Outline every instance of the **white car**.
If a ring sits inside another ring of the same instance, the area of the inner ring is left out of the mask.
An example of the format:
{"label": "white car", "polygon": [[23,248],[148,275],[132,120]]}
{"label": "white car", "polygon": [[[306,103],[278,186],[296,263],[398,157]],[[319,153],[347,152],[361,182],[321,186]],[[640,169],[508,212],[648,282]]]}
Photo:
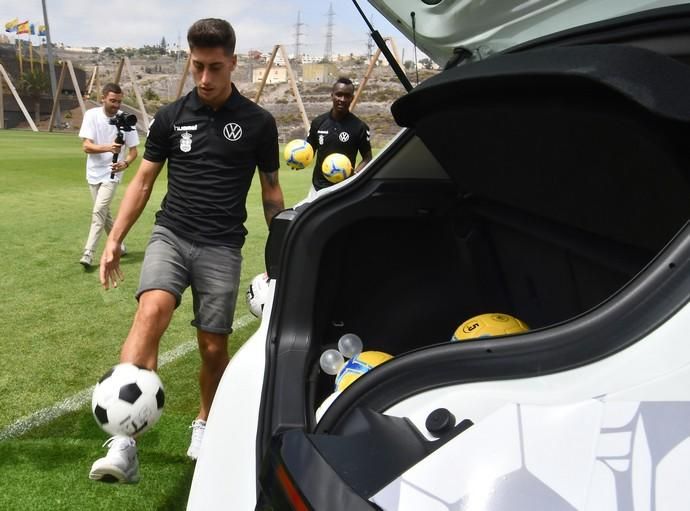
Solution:
{"label": "white car", "polygon": [[[234,357],[217,392],[190,491],[188,510],[283,510],[690,510],[690,35],[690,2],[651,0],[369,0],[432,60],[446,65],[441,73],[416,86],[391,106],[402,131],[361,173],[274,219],[266,249],[269,293],[260,328]],[[381,351],[394,356],[334,395],[334,376],[321,369],[320,357],[346,333],[359,335],[366,351]],[[520,334],[451,342],[457,326],[482,312],[516,316],[531,328]]]}

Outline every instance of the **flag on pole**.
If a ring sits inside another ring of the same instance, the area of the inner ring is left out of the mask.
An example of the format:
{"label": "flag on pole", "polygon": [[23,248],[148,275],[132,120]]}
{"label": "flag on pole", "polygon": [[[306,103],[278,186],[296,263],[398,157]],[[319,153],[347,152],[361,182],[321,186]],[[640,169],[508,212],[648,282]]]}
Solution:
{"label": "flag on pole", "polygon": [[15,32],[19,23],[18,17],[14,19],[9,21],[5,23],[5,28],[6,32]]}
{"label": "flag on pole", "polygon": [[38,35],[44,37],[46,36],[47,28],[46,30],[46,25],[39,25],[38,28]]}
{"label": "flag on pole", "polygon": [[28,20],[27,21],[17,24],[16,28],[16,32],[18,35],[23,34],[29,34],[30,32],[30,24]]}

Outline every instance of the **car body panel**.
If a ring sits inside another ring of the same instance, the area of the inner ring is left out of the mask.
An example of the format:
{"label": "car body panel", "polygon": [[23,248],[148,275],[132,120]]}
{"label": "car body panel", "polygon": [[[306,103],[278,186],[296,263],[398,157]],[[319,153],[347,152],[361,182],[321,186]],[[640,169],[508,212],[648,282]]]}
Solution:
{"label": "car body panel", "polygon": [[[437,408],[447,408],[459,418],[470,418],[475,424],[420,462],[376,494],[371,500],[385,509],[409,510],[424,509],[446,510],[472,508],[491,510],[528,509],[684,509],[690,507],[690,496],[686,490],[690,480],[690,346],[686,341],[690,317],[690,306],[686,306],[674,317],[645,338],[619,354],[580,368],[537,378],[476,383],[421,393],[392,407],[386,414],[410,418],[423,433],[426,416]],[[450,469],[453,476],[438,477]]]}
{"label": "car body panel", "polygon": [[[276,282],[271,280],[269,284],[269,295],[258,330],[242,345],[232,358],[216,392],[216,396],[226,406],[213,406],[210,412],[199,457],[196,465],[187,505],[187,510],[204,510],[229,509],[230,503],[232,509],[253,509],[256,501],[256,477],[254,470],[256,463],[256,429],[259,415],[266,357],[266,338]],[[235,438],[239,441],[227,441]],[[238,493],[237,488],[243,488]]]}
{"label": "car body panel", "polygon": [[[282,213],[270,231],[266,257],[271,289],[259,330],[235,355],[217,391],[191,490],[187,509],[370,509],[403,510],[610,509],[633,510],[690,508],[684,491],[690,478],[690,343],[686,342],[690,328],[690,182],[685,145],[690,129],[689,75],[681,64],[690,60],[689,29],[680,27],[679,57],[646,47],[647,26],[638,40],[525,48],[451,68],[417,87],[392,107],[398,123],[406,127],[358,175]],[[448,59],[457,45],[489,54],[575,24],[685,2],[543,1],[508,2],[371,0],[381,10],[395,5],[402,15],[416,9],[418,42],[438,59]],[[368,329],[364,344],[389,342],[395,358],[361,377],[335,400],[329,377],[319,370],[318,357],[350,327]],[[470,308],[485,312],[497,303],[516,310],[534,330],[521,336],[452,343],[447,339]],[[430,413],[443,407],[459,422],[447,435],[432,434],[426,426]],[[285,492],[308,503],[290,508]],[[339,507],[338,495],[347,496],[348,508]],[[437,47],[429,43],[434,32],[440,36]],[[442,14],[432,24],[426,14]]]}
{"label": "car body panel", "polygon": [[[672,0],[505,0],[501,1],[465,0],[444,0],[439,2],[416,0],[368,0],[372,5],[411,41],[416,41],[419,48],[438,64],[444,64],[452,58],[456,48],[464,48],[470,51],[477,60],[534,39],[572,28],[650,9],[686,4],[686,1]],[[415,12],[415,32],[412,26],[411,12]]]}

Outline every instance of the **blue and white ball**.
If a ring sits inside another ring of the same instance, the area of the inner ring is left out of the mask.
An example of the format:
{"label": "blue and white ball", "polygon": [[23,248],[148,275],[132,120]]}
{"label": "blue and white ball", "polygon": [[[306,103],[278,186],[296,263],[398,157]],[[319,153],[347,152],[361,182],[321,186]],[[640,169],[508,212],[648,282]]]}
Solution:
{"label": "blue and white ball", "polygon": [[352,357],[341,367],[336,376],[335,382],[334,391],[339,392],[343,391],[356,380],[368,372],[375,367],[393,358],[390,354],[378,351],[364,351]]}
{"label": "blue and white ball", "polygon": [[332,153],[325,158],[322,164],[322,171],[327,180],[333,183],[338,183],[348,178],[352,173],[353,168],[350,159],[346,156],[340,153]]}
{"label": "blue and white ball", "polygon": [[283,155],[287,165],[294,170],[301,170],[311,164],[314,156],[314,152],[312,147],[306,140],[300,139],[295,139],[286,144]]}

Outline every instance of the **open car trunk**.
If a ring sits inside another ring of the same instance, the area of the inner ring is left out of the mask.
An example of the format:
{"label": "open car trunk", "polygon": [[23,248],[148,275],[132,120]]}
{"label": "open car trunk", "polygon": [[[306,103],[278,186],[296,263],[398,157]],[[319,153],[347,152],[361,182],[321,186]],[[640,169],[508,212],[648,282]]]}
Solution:
{"label": "open car trunk", "polygon": [[[609,300],[645,268],[684,225],[690,215],[686,121],[663,116],[664,105],[685,98],[647,95],[671,93],[660,73],[671,69],[687,81],[690,77],[686,66],[652,53],[631,48],[590,46],[513,55],[487,62],[488,72],[475,69],[463,81],[463,68],[449,72],[398,102],[393,111],[406,124],[411,126],[452,179],[446,183],[403,180],[382,183],[371,196],[352,205],[358,218],[333,232],[320,254],[314,304],[314,340],[321,340],[317,353],[349,331],[361,336],[366,350],[380,350],[396,355],[450,340],[456,327],[466,319],[485,312],[503,312],[517,316],[535,330],[571,320]],[[510,74],[514,61],[529,59],[533,74]],[[648,88],[636,98],[642,77]],[[346,207],[335,214],[347,218],[352,215]],[[590,64],[584,73],[576,65],[584,61]],[[315,395],[316,402],[330,386]]]}
{"label": "open car trunk", "polygon": [[[390,155],[381,155],[370,179],[361,179],[304,209],[293,223],[301,230],[298,238],[287,235],[283,250],[291,256],[280,266],[269,365],[271,416],[264,418],[265,441],[296,426],[332,470],[364,499],[430,450],[420,437],[416,452],[407,437],[390,452],[408,450],[411,458],[395,461],[387,468],[361,454],[351,436],[368,430],[371,445],[385,444],[408,426],[380,414],[398,401],[426,389],[471,381],[532,376],[587,364],[631,345],[687,300],[687,277],[679,271],[689,263],[686,223],[690,217],[690,187],[688,153],[690,110],[690,68],[668,57],[633,47],[591,45],[522,52],[447,71],[428,81],[394,104],[393,113],[400,124],[409,128]],[[333,390],[333,378],[318,371],[319,355],[348,331],[362,337],[365,350],[385,351],[396,357],[350,385],[316,425],[313,412]],[[529,324],[530,334],[450,344],[456,326],[472,316],[487,312],[509,313]],[[309,499],[330,488],[326,470]],[[414,157],[406,157],[400,145],[414,147]],[[441,167],[444,177],[426,172]]]}

